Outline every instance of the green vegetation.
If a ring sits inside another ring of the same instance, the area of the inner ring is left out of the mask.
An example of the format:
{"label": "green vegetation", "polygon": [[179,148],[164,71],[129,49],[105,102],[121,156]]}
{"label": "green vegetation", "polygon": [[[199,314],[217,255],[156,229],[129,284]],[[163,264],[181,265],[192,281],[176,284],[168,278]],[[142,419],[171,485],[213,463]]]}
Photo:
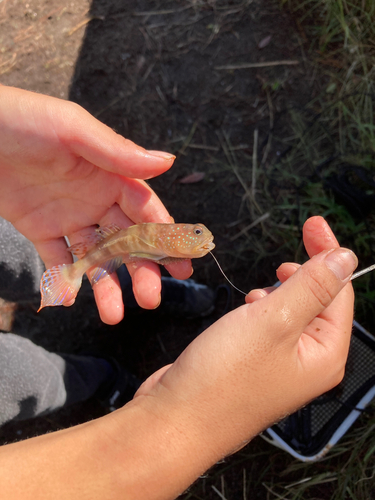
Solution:
{"label": "green vegetation", "polygon": [[[375,186],[374,177],[375,173],[374,82],[375,60],[375,3],[371,0],[308,0],[301,2],[285,0],[284,3],[296,17],[302,33],[309,42],[311,58],[318,74],[321,91],[318,97],[302,112],[291,111],[292,126],[295,136],[288,154],[280,161],[279,170],[297,175],[295,186],[299,188],[299,208],[294,210],[294,216],[299,216],[299,225],[309,213],[320,213],[326,216],[343,245],[349,246],[358,254],[361,268],[373,263],[375,258],[374,245],[375,225],[374,210]],[[357,297],[357,318],[373,331],[375,314],[374,291],[374,276],[368,275],[355,282]],[[301,166],[309,180],[298,178],[298,174]]]}
{"label": "green vegetation", "polygon": [[[375,102],[374,80],[375,72],[375,2],[371,0],[305,0],[283,0],[283,7],[289,9],[295,19],[308,51],[308,58],[316,83],[316,97],[303,109],[289,109],[290,132],[279,137],[273,136],[268,140],[282,145],[279,158],[265,171],[261,169],[262,159],[241,156],[241,162],[230,151],[230,145],[222,143],[229,165],[244,189],[244,203],[254,219],[264,217],[259,223],[257,234],[242,229],[238,252],[256,248],[257,257],[254,267],[276,252],[300,262],[304,259],[300,238],[300,228],[309,216],[319,214],[326,217],[342,245],[354,249],[359,259],[359,270],[375,262],[375,131],[373,114]],[[296,500],[368,500],[373,497],[375,480],[375,421],[374,412],[364,415],[324,459],[314,464],[300,463],[276,449],[269,449],[258,439],[226,463],[218,466],[207,479],[201,481],[184,497],[193,499],[214,498],[230,499],[237,498],[258,498]],[[354,282],[356,293],[356,319],[372,332],[375,332],[375,274],[368,274]],[[266,92],[277,92],[281,84],[264,86]],[[243,160],[254,167],[250,172],[238,167]],[[234,496],[234,491],[241,492],[241,496]],[[258,141],[254,136],[254,148]]]}
{"label": "green vegetation", "polygon": [[[256,208],[249,197],[249,208],[259,216],[266,212],[272,212],[272,217],[263,224],[261,240],[257,239],[257,246],[263,248],[263,253],[258,253],[258,260],[266,258],[272,232],[272,247],[277,241],[279,251],[300,261],[304,258],[301,254],[300,231],[304,221],[311,215],[319,214],[326,217],[342,245],[354,249],[359,259],[359,270],[375,262],[375,126],[374,122],[375,92],[374,86],[375,66],[375,3],[371,0],[308,0],[301,2],[294,0],[284,0],[282,5],[292,13],[308,51],[307,59],[315,87],[315,97],[302,109],[288,109],[289,134],[284,133],[277,137],[277,126],[272,141],[279,144],[280,156],[267,171],[257,170],[257,186],[264,186],[265,192],[257,198],[266,201]],[[369,273],[354,283],[357,296],[356,312],[357,320],[370,330],[374,332],[375,304],[375,276]],[[249,247],[255,243],[249,235]],[[266,92],[274,91],[265,87]]]}

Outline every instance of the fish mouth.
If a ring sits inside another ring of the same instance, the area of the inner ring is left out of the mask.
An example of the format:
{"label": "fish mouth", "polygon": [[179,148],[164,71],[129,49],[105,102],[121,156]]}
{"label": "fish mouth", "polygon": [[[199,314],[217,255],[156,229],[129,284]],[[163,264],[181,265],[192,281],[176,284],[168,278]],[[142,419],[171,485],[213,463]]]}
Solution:
{"label": "fish mouth", "polygon": [[214,249],[215,248],[215,244],[211,241],[212,242],[209,242],[205,244],[200,248],[203,250],[207,250],[207,252],[208,252]]}
{"label": "fish mouth", "polygon": [[215,244],[213,242],[213,237],[212,237],[207,241],[205,242],[197,248],[197,252],[202,256],[206,255],[209,252],[215,248]]}

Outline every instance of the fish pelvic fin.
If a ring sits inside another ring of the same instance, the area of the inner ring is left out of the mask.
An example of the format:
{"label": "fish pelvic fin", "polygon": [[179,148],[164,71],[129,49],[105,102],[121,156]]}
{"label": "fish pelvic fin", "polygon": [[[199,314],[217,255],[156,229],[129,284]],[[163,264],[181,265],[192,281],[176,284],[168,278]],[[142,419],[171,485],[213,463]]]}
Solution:
{"label": "fish pelvic fin", "polygon": [[43,308],[47,306],[56,306],[68,304],[70,302],[76,297],[82,282],[82,275],[76,277],[72,277],[71,266],[74,264],[62,264],[48,269],[43,273],[40,285],[41,299],[41,303],[38,312]]}
{"label": "fish pelvic fin", "polygon": [[96,267],[91,268],[89,271],[90,278],[90,282],[92,286],[105,277],[113,273],[122,265],[123,261],[122,257],[117,257],[115,258],[103,263]]}

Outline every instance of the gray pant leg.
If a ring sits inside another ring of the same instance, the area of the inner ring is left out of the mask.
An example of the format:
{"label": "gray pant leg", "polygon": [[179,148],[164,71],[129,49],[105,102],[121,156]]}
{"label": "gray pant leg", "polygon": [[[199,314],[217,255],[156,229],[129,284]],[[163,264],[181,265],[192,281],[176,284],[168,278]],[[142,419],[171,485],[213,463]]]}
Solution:
{"label": "gray pant leg", "polygon": [[33,244],[16,230],[10,222],[0,218],[0,297],[9,301],[16,301],[29,300],[38,296],[41,276],[44,271],[44,266]]}
{"label": "gray pant leg", "polygon": [[[114,376],[111,367],[106,361],[88,356],[62,355],[51,353],[22,337],[10,333],[0,335],[0,425],[10,420],[22,420],[53,411],[58,408],[87,399],[93,395],[104,382]],[[7,221],[0,218],[0,297],[6,300],[18,302],[39,297],[39,285],[44,266],[32,243],[23,236]]]}
{"label": "gray pant leg", "polygon": [[79,401],[83,401],[95,394],[99,387],[113,376],[110,365],[104,360],[88,356],[60,355],[48,352],[44,349],[35,345],[29,340],[13,334],[0,334],[0,425],[11,420],[22,420],[51,412],[56,409]]}

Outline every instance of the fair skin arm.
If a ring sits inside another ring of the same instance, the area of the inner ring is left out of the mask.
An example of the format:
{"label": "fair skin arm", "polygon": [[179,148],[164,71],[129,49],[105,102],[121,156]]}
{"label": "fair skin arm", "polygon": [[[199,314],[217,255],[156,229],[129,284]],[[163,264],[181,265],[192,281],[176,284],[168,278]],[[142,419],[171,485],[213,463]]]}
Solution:
{"label": "fair skin arm", "polygon": [[226,315],[195,339],[172,365],[162,368],[144,383],[133,400],[121,409],[100,419],[69,429],[2,447],[0,451],[0,497],[16,500],[66,500],[76,498],[83,500],[167,500],[175,498],[194,480],[217,461],[243,446],[264,428],[339,383],[343,376],[352,327],[354,295],[349,279],[358,262],[352,252],[339,248],[336,240],[323,218],[315,217],[307,221],[304,228],[304,242],[311,259],[302,266],[290,263],[283,264],[276,273],[283,284],[271,293],[249,294],[246,304]]}
{"label": "fair skin arm", "polygon": [[[0,216],[8,220],[34,244],[47,268],[60,264],[72,262],[72,255],[68,252],[64,236],[68,236],[71,244],[81,241],[84,236],[94,232],[96,223],[103,226],[113,223],[123,227],[142,222],[171,222],[172,219],[163,204],[144,180],[160,175],[172,166],[175,156],[159,151],[148,151],[125,139],[97,120],[79,106],[69,102],[13,88],[0,85]],[[161,284],[159,267],[152,262],[140,265],[132,265],[129,270],[132,276],[134,293],[139,305],[147,309],[155,308],[159,304]],[[122,320],[124,313],[120,287],[115,274],[104,279],[94,286],[94,293],[102,321],[114,325]],[[192,270],[190,260],[167,266],[173,277],[184,279],[190,276]]]}

